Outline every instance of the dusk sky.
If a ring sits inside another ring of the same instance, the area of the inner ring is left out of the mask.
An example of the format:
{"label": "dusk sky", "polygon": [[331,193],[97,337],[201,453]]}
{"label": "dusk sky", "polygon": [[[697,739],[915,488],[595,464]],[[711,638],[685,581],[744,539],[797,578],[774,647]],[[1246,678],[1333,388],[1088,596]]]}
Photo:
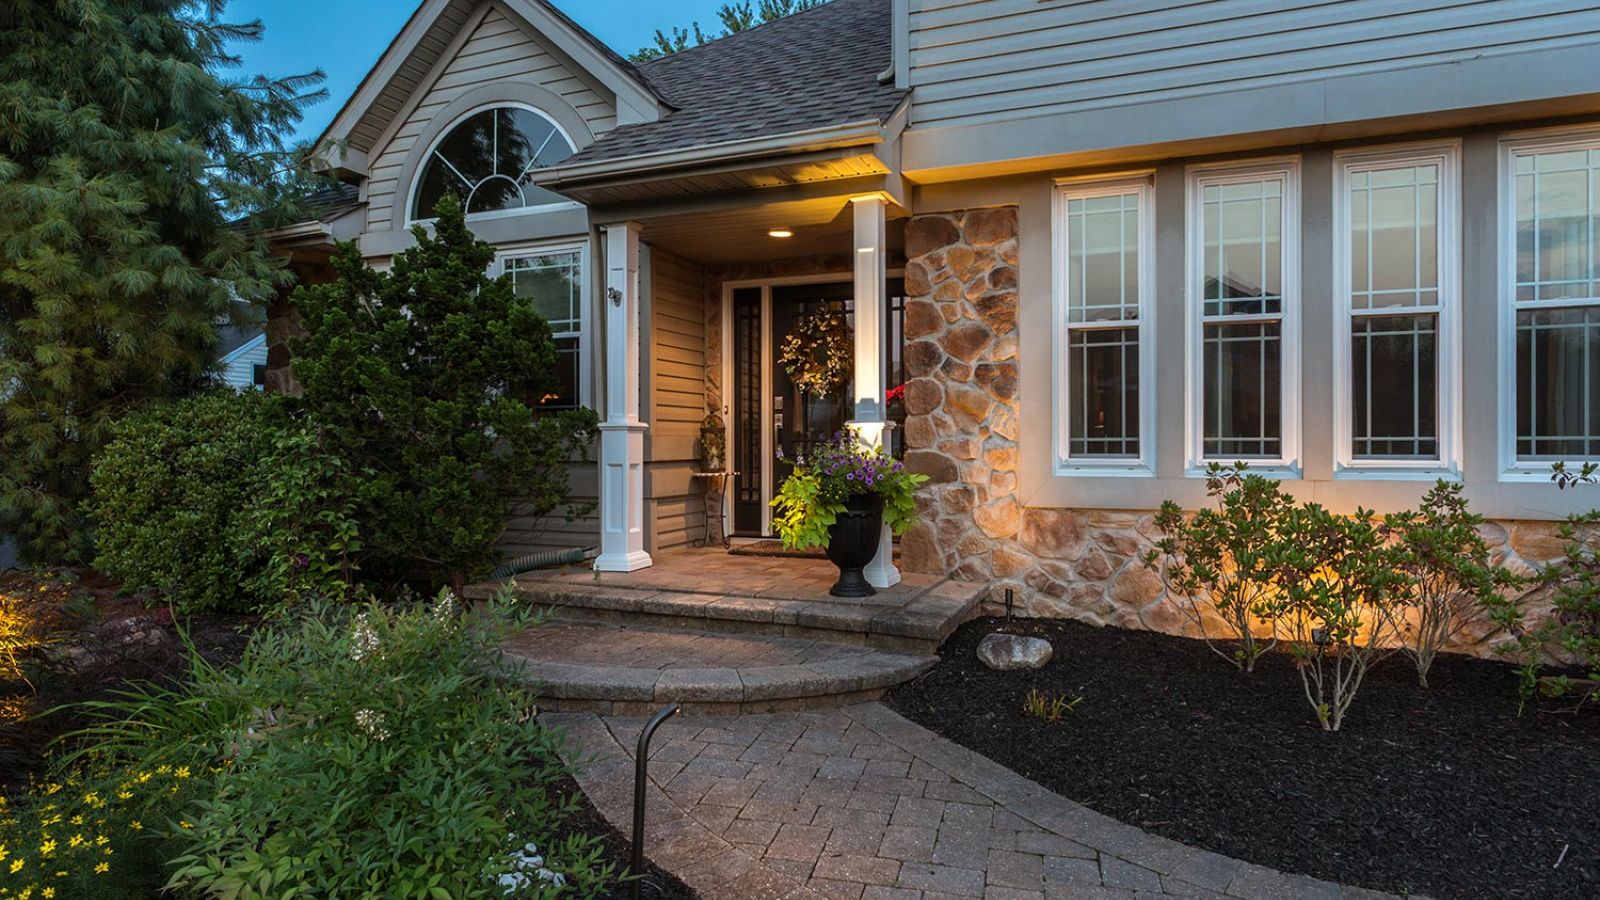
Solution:
{"label": "dusk sky", "polygon": [[[320,133],[416,8],[420,0],[233,0],[227,5],[226,18],[232,21],[262,20],[266,29],[264,42],[235,48],[245,58],[241,73],[280,76],[322,68],[326,73],[330,99],[309,109],[298,136],[309,139]],[[624,55],[650,42],[655,29],[675,25],[684,27],[697,19],[708,32],[714,30],[716,10],[724,0],[554,0],[556,6]]]}

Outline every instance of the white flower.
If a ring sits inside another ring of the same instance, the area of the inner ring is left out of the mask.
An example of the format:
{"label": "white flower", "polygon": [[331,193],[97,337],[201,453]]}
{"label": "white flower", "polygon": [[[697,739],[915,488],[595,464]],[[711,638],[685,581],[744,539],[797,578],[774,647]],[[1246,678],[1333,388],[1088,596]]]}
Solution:
{"label": "white flower", "polygon": [[443,625],[452,621],[456,612],[456,599],[449,589],[445,587],[440,593],[430,610],[430,614],[435,623]]}
{"label": "white flower", "polygon": [[359,662],[378,651],[379,647],[379,638],[376,632],[372,627],[366,613],[362,612],[355,617],[352,635],[352,645],[351,654],[353,660]]}
{"label": "white flower", "polygon": [[382,714],[369,709],[361,709],[355,713],[356,724],[374,740],[380,742],[392,735],[384,726],[384,718]]}

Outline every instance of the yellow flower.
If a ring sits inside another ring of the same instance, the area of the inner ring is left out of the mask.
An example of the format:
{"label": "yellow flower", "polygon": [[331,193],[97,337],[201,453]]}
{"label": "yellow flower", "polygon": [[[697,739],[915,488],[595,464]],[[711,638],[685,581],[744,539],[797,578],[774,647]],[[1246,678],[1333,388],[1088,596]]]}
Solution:
{"label": "yellow flower", "polygon": [[0,842],[0,861],[6,859],[9,854],[8,847],[4,844]]}
{"label": "yellow flower", "polygon": [[53,795],[61,790],[61,785],[56,783],[46,784],[45,791],[46,796]]}
{"label": "yellow flower", "polygon": [[102,834],[97,836],[94,843],[98,846],[104,846],[109,843],[109,838]]}
{"label": "yellow flower", "polygon": [[181,828],[186,829],[190,829],[194,826],[186,820],[180,820],[179,824]]}
{"label": "yellow flower", "polygon": [[40,845],[39,849],[42,856],[47,857],[53,854],[58,843],[52,839],[48,839]]}
{"label": "yellow flower", "polygon": [[19,857],[12,862],[9,867],[9,873],[14,874],[20,871],[25,866],[25,859]]}
{"label": "yellow flower", "polygon": [[109,863],[101,862],[95,866],[95,874],[106,874],[109,870]]}
{"label": "yellow flower", "polygon": [[125,801],[132,798],[133,796],[132,792],[125,789],[118,791],[117,796],[119,800]]}
{"label": "yellow flower", "polygon": [[178,779],[185,779],[189,778],[191,774],[189,766],[182,766],[176,770],[175,774]]}
{"label": "yellow flower", "polygon": [[135,831],[140,831],[143,827],[141,822],[137,820],[130,821],[130,828]]}
{"label": "yellow flower", "polygon": [[138,777],[138,781],[142,784],[148,782],[152,776],[150,772],[141,772]]}
{"label": "yellow flower", "polygon": [[32,895],[33,888],[30,886],[23,889],[22,892],[17,895],[18,900],[28,900]]}
{"label": "yellow flower", "polygon": [[83,845],[85,841],[81,834],[74,834],[69,840],[69,848],[76,848]]}
{"label": "yellow flower", "polygon": [[55,888],[46,886],[41,891],[41,896],[47,900],[55,896]]}
{"label": "yellow flower", "polygon": [[81,813],[74,816],[70,821],[72,825],[78,826],[83,824],[85,818]]}

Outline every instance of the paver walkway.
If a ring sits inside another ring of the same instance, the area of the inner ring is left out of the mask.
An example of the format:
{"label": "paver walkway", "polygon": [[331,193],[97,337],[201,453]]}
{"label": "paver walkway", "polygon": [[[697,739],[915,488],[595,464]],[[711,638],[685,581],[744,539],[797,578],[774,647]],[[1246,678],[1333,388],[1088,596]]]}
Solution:
{"label": "paver walkway", "polygon": [[[1107,818],[913,724],[879,703],[868,703],[825,713],[792,713],[732,718],[683,718],[669,722],[657,733],[651,751],[646,853],[709,900],[948,900],[1150,900],[1165,897],[1259,900],[1376,900],[1389,895],[1281,873],[1166,840]],[[643,720],[563,712],[546,715],[581,747],[579,782],[600,811],[626,834],[631,828],[632,756]]]}

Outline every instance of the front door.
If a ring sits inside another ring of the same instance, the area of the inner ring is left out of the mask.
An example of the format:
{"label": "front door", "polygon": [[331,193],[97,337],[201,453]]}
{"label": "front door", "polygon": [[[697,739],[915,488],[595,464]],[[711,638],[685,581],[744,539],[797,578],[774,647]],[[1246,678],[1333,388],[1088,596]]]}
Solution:
{"label": "front door", "polygon": [[[729,392],[735,474],[729,491],[733,534],[752,537],[770,535],[770,499],[792,469],[792,460],[843,431],[854,410],[853,382],[826,396],[800,391],[779,361],[783,343],[799,321],[827,305],[841,307],[848,317],[854,313],[853,283],[847,280],[812,284],[741,287],[731,291],[732,369]],[[889,387],[899,383],[901,319],[903,307],[901,279],[890,280],[886,347]]]}

